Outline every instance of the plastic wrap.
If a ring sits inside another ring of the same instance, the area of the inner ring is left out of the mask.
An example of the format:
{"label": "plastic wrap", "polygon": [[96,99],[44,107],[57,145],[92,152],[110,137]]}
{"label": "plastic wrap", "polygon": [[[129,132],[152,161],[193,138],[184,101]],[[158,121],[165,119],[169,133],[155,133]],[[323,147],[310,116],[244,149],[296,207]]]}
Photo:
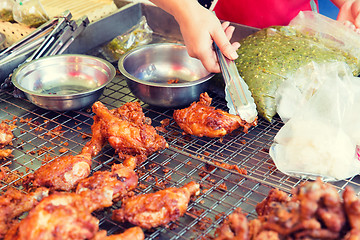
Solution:
{"label": "plastic wrap", "polygon": [[137,24],[130,29],[130,30],[123,34],[118,36],[111,41],[100,49],[100,51],[107,61],[113,62],[118,61],[121,56],[125,53],[139,46],[144,45],[152,41],[152,35],[153,31],[151,29],[148,25],[145,16],[142,16]]}
{"label": "plastic wrap", "polygon": [[13,7],[15,3],[14,0],[0,0],[0,20],[3,21],[8,22],[12,22],[14,21],[13,14]]}
{"label": "plastic wrap", "polygon": [[46,12],[43,7],[39,1],[40,0],[16,0],[18,1],[14,4],[13,11],[13,15],[14,19],[16,22],[24,24],[30,27],[38,27],[49,20],[49,18]]}
{"label": "plastic wrap", "polygon": [[[287,122],[280,130],[275,137],[274,143],[270,149],[270,154],[277,168],[284,173],[293,176],[311,178],[321,177],[325,180],[332,181],[339,180],[351,177],[360,172],[359,150],[360,142],[360,116],[358,112],[360,108],[360,82],[358,77],[354,77],[351,70],[345,63],[339,62],[335,62],[322,65],[313,65],[312,69],[304,66],[290,81],[294,83],[292,87],[284,88],[282,93],[290,93],[297,89],[301,99],[305,99],[303,102],[291,101],[287,103],[289,107],[296,106],[292,103],[299,103]],[[306,74],[308,77],[307,83],[315,82],[314,86],[318,85],[313,91],[306,87],[304,88],[297,84],[304,80]],[[292,94],[284,94],[284,96],[288,96]],[[303,74],[299,73],[303,70]]]}

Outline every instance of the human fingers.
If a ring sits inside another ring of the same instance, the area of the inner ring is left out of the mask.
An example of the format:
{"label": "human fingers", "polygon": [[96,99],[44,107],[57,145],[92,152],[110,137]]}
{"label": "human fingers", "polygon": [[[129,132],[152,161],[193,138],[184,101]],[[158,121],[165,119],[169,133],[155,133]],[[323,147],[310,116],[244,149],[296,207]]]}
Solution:
{"label": "human fingers", "polygon": [[339,21],[344,22],[348,21],[354,24],[356,28],[360,28],[360,0],[355,0],[353,1],[347,1],[343,4],[339,10],[339,13],[337,19]]}
{"label": "human fingers", "polygon": [[221,52],[228,58],[232,60],[236,59],[239,56],[236,52],[236,48],[231,44],[229,40],[230,40],[234,31],[234,28],[229,26],[229,23],[225,22],[222,25],[224,31],[217,31],[213,33],[212,37],[218,46]]}
{"label": "human fingers", "polygon": [[360,9],[359,7],[358,13],[359,14],[355,16],[353,24],[354,24],[357,29],[359,29],[360,27]]}
{"label": "human fingers", "polygon": [[196,38],[190,37],[192,38],[185,38],[185,45],[187,46],[187,50],[190,56],[196,58],[200,60],[207,71],[216,73],[220,72],[220,66],[219,66],[217,57],[215,52],[213,49],[213,41],[208,31],[202,29],[199,31],[197,31]]}
{"label": "human fingers", "polygon": [[[235,27],[231,26],[230,26],[225,29],[225,33],[229,41],[230,41],[232,37],[235,30]],[[233,48],[236,50],[240,47],[240,43],[236,41],[232,43]]]}

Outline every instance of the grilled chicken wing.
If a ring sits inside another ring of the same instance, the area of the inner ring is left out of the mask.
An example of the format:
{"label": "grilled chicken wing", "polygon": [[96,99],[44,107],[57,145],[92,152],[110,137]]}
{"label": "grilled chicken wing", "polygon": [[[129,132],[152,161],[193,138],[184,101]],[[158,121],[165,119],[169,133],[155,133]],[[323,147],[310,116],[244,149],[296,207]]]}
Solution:
{"label": "grilled chicken wing", "polygon": [[111,172],[107,171],[99,171],[94,173],[91,177],[81,180],[77,186],[76,193],[80,194],[84,192],[90,192],[90,194],[100,196],[105,196],[102,198],[100,198],[100,204],[102,204],[102,207],[108,207],[112,205],[112,201],[122,198],[127,195],[129,191],[131,191],[135,189],[138,183],[138,177],[136,173],[131,168],[127,167],[122,164],[116,164],[112,166]]}
{"label": "grilled chicken wing", "polygon": [[57,192],[43,199],[36,207],[31,210],[27,216],[7,233],[4,239],[8,240],[37,239],[47,240],[58,239],[68,240],[75,239],[79,240],[84,239],[92,239],[98,231],[99,220],[92,216],[91,212],[97,208],[97,205],[92,203],[86,196],[74,193],[61,192]]}
{"label": "grilled chicken wing", "polygon": [[99,117],[95,115],[93,118],[94,122],[92,126],[91,127],[92,132],[92,136],[90,141],[86,143],[81,152],[83,154],[90,154],[92,158],[93,157],[99,154],[103,147],[106,143],[106,139],[105,138],[102,134],[101,132],[101,128],[102,124]]}
{"label": "grilled chicken wing", "polygon": [[91,156],[90,154],[80,154],[75,156],[69,155],[60,157],[55,159],[51,162],[47,164],[42,166],[32,174],[26,179],[26,184],[32,183],[32,186],[37,187],[42,186],[50,188],[53,190],[61,190],[68,191],[74,188],[78,183],[82,179],[86,178],[90,174]]}
{"label": "grilled chicken wing", "polygon": [[38,204],[40,200],[48,195],[49,190],[45,188],[39,188],[32,192],[27,194],[13,188],[9,188],[0,198],[0,238],[3,238],[13,223],[14,219],[23,213],[28,211]]}
{"label": "grilled chicken wing", "polygon": [[139,195],[123,200],[123,204],[121,208],[114,211],[112,217],[113,220],[121,222],[127,221],[133,224],[141,227],[147,229],[160,226],[164,226],[182,216],[186,212],[190,197],[199,193],[200,189],[199,183],[191,182],[180,188],[168,188],[154,193]]}
{"label": "grilled chicken wing", "polygon": [[256,126],[257,120],[250,124],[240,118],[239,116],[230,114],[224,111],[210,106],[212,100],[206,92],[201,94],[199,102],[194,102],[187,108],[174,111],[173,117],[175,121],[184,132],[188,134],[197,136],[202,137],[204,136],[214,138],[218,137],[222,137],[240,127],[243,127],[243,131],[246,133],[251,126]]}
{"label": "grilled chicken wing", "polygon": [[[5,239],[62,239],[66,240],[75,239],[98,239],[98,227],[99,221],[91,215],[92,212],[98,210],[111,206],[114,200],[124,197],[128,192],[136,188],[138,181],[138,177],[132,168],[124,166],[121,164],[112,165],[112,172],[104,171],[95,172],[93,176],[87,178],[80,181],[76,189],[76,193],[64,192],[56,192],[41,201],[36,207],[31,210],[26,218],[10,229],[6,235]],[[109,239],[126,239],[127,233],[123,233],[123,238],[117,236]],[[138,231],[133,236],[139,239],[143,239]]]}
{"label": "grilled chicken wing", "polygon": [[[117,152],[122,159],[128,155],[143,155],[147,156],[154,152],[168,147],[168,145],[163,137],[157,134],[155,128],[148,124],[143,122],[145,120],[141,117],[136,117],[136,114],[130,115],[132,114],[121,115],[125,117],[118,117],[119,114],[108,110],[100,101],[93,103],[93,111],[100,119],[102,123],[101,130],[102,134],[109,143]],[[140,116],[142,115],[136,112]]]}

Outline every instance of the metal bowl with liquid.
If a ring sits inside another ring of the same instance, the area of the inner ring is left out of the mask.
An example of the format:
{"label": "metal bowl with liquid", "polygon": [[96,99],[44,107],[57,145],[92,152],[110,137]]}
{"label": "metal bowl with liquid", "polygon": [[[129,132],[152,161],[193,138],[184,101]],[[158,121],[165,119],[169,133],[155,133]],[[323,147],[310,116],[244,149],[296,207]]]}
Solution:
{"label": "metal bowl with liquid", "polygon": [[44,109],[62,111],[75,110],[92,105],[102,94],[106,85],[115,77],[116,71],[115,67],[110,63],[103,59],[87,55],[73,54],[65,54],[40,58],[20,66],[14,73],[11,80],[15,87],[22,91],[29,100],[34,104]]}
{"label": "metal bowl with liquid", "polygon": [[151,44],[138,47],[122,56],[118,63],[119,70],[126,78],[128,87],[137,98],[150,105],[161,107],[172,108],[185,106],[199,99],[200,94],[208,90],[209,81],[214,75],[205,69],[200,60],[190,57],[184,45],[173,43],[158,43],[156,44]]}

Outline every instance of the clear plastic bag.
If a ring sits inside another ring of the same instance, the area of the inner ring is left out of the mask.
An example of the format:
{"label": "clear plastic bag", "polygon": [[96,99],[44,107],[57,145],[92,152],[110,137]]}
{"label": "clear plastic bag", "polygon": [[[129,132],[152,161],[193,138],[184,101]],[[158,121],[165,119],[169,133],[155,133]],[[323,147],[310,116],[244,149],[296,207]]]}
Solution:
{"label": "clear plastic bag", "polygon": [[17,0],[13,8],[13,15],[14,19],[16,22],[24,24],[30,27],[38,27],[49,20],[49,17],[39,0]]}
{"label": "clear plastic bag", "polygon": [[0,19],[1,21],[12,22],[14,21],[13,14],[13,7],[15,3],[14,0],[0,0]]}
{"label": "clear plastic bag", "polygon": [[359,63],[360,61],[360,50],[359,46],[360,38],[360,34],[356,32],[352,29],[344,25],[344,23],[335,20],[327,17],[318,13],[311,11],[303,11],[298,14],[289,24],[293,28],[302,33],[312,37],[326,46],[332,49],[344,52],[350,56],[356,58]]}
{"label": "clear plastic bag", "polygon": [[125,53],[139,46],[144,45],[152,41],[152,35],[153,31],[148,25],[145,16],[142,16],[137,24],[124,34],[120,35],[115,38],[110,42],[101,48],[100,47],[100,51],[107,61],[113,62],[118,61],[121,56]]}
{"label": "clear plastic bag", "polygon": [[[310,63],[306,65],[299,68],[293,75],[289,76],[287,80],[280,84],[276,91],[275,96],[276,106],[276,110],[281,119],[285,123],[293,117],[299,110],[313,95],[321,85],[328,78],[340,74],[339,64],[340,66],[342,62],[337,62],[326,64],[318,64],[314,62],[310,62]],[[347,74],[350,72],[343,72],[343,74]]]}
{"label": "clear plastic bag", "polygon": [[[293,90],[297,88],[301,100],[296,107],[292,102],[289,106],[294,106],[296,109],[287,122],[280,130],[275,137],[274,142],[270,149],[270,154],[277,168],[284,173],[293,176],[315,179],[316,177],[320,177],[324,180],[333,181],[345,179],[360,173],[360,161],[359,157],[360,135],[360,115],[358,112],[360,108],[360,78],[352,76],[352,71],[345,63],[339,62],[335,62],[322,65],[313,64],[312,71],[305,67],[298,70],[304,72],[293,75],[300,78],[288,80],[294,82]],[[301,88],[298,84],[306,77],[310,78],[304,86],[308,83],[315,83],[316,88]]]}

